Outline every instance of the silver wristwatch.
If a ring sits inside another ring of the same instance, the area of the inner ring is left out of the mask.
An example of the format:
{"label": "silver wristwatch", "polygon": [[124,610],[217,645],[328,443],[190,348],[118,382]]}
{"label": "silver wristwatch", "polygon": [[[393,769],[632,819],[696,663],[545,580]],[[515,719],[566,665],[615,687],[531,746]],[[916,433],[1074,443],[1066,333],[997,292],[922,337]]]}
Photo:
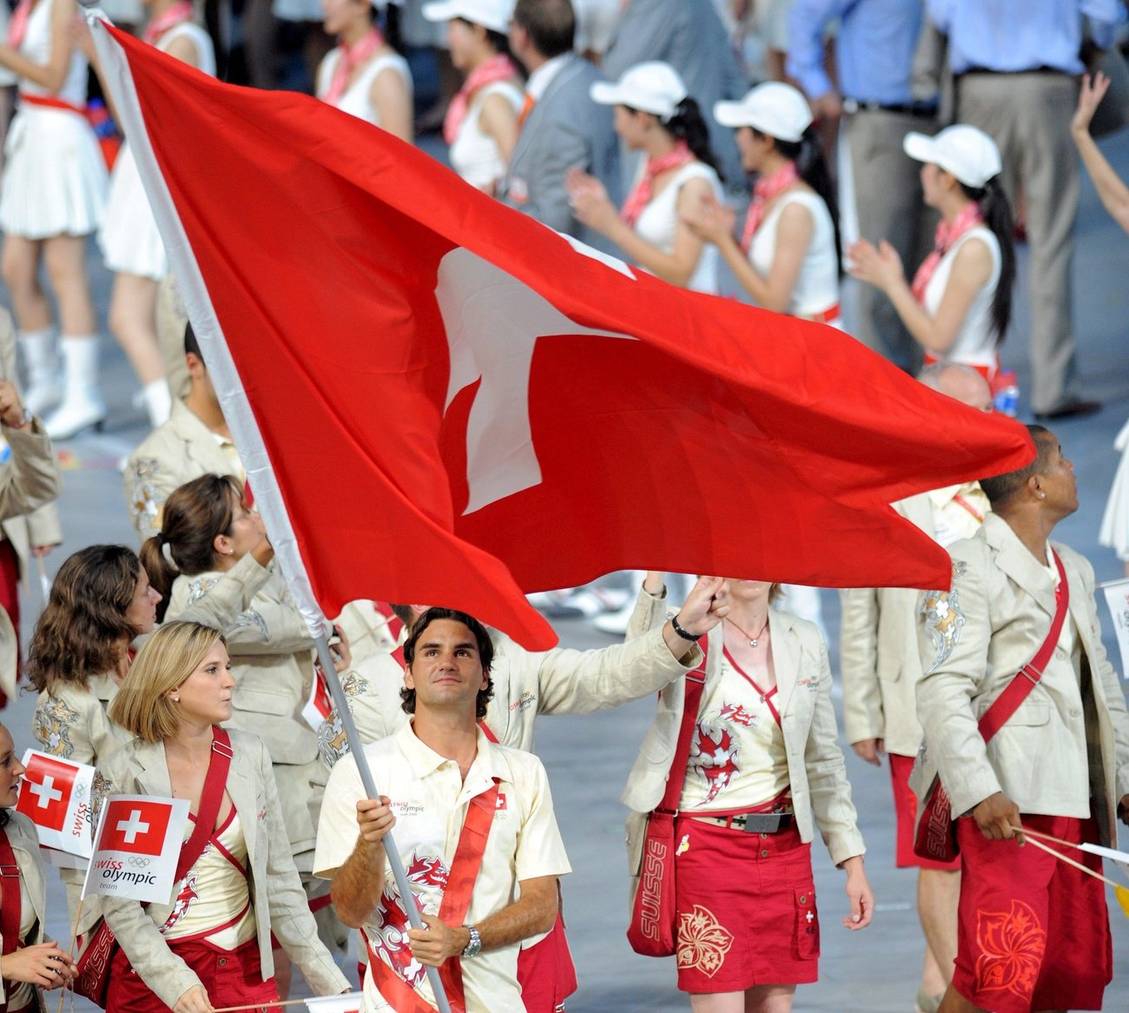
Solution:
{"label": "silver wristwatch", "polygon": [[469,942],[462,952],[460,957],[467,958],[472,958],[478,956],[482,949],[482,943],[479,931],[474,926],[464,926],[467,930],[469,934]]}

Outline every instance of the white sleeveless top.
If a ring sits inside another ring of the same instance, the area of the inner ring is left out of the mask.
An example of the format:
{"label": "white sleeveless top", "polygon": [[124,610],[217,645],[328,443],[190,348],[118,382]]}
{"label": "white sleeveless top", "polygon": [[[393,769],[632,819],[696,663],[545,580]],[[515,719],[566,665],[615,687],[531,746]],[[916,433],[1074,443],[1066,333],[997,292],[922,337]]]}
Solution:
{"label": "white sleeveless top", "polygon": [[807,209],[813,220],[813,231],[786,312],[793,316],[808,317],[823,314],[837,305],[840,299],[834,225],[825,201],[816,193],[803,189],[796,189],[781,195],[774,203],[754,236],[749,253],[750,262],[759,275],[765,278],[769,275],[776,255],[777,231],[781,214],[788,205],[797,204]]}
{"label": "white sleeveless top", "polygon": [[196,50],[197,60],[196,67],[210,76],[216,76],[216,62],[213,42],[204,28],[196,23],[185,21],[168,30],[157,42],[156,48],[166,52],[173,42],[179,38],[186,37],[192,42]]}
{"label": "white sleeveless top", "polygon": [[490,96],[499,95],[511,104],[516,113],[523,105],[523,92],[511,82],[497,81],[479,90],[473,97],[467,114],[449,151],[450,164],[460,176],[469,183],[482,189],[488,189],[505,175],[506,165],[495,141],[480,129],[479,123],[483,104]]}
{"label": "white sleeveless top", "polygon": [[[378,115],[370,100],[370,91],[377,76],[386,69],[391,69],[402,75],[408,90],[409,100],[412,92],[412,80],[409,67],[405,59],[396,53],[387,53],[371,59],[350,84],[344,93],[335,103],[337,108],[377,126],[381,126]],[[317,76],[317,96],[323,97],[332,82],[335,69],[341,57],[341,47],[336,47],[328,53],[321,63]]]}
{"label": "white sleeveless top", "polygon": [[[85,107],[87,87],[87,60],[76,45],[72,52],[63,86],[55,93],[28,79],[22,77],[19,82],[20,91],[34,95],[53,95],[59,99],[79,107]],[[49,64],[51,54],[51,25],[53,4],[63,0],[39,0],[29,18],[26,33],[19,50],[24,57],[40,65]]]}
{"label": "white sleeveless top", "polygon": [[956,338],[945,357],[950,361],[964,365],[994,367],[997,363],[997,350],[998,339],[992,328],[991,307],[1001,275],[1002,258],[998,240],[988,227],[981,224],[964,233],[943,256],[925,289],[924,308],[931,317],[935,317],[940,306],[957,253],[966,242],[975,239],[984,243],[990,252],[993,264],[991,275],[987,283],[975,296],[966,314]]}
{"label": "white sleeveless top", "polygon": [[778,707],[777,686],[767,687],[766,672],[743,672],[725,650],[718,677],[707,681],[691,741],[690,754],[679,807],[682,812],[751,808],[770,801],[790,786],[787,752]]}
{"label": "white sleeveless top", "polygon": [[[668,254],[673,253],[678,219],[677,200],[683,185],[690,180],[700,178],[707,180],[719,202],[724,197],[716,171],[702,162],[693,161],[680,168],[663,190],[646,205],[635,225],[635,231],[643,239]],[[711,244],[704,244],[697,264],[686,287],[691,290],[713,294],[718,293],[718,249]],[[646,166],[642,163],[640,174]]]}

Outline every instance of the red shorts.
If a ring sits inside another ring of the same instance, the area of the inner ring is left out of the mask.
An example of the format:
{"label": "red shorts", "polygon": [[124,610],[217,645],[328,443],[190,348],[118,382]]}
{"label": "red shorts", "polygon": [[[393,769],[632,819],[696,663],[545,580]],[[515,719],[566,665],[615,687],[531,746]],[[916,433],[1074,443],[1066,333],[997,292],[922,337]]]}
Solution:
{"label": "red shorts", "polygon": [[920,857],[914,853],[914,842],[918,802],[915,794],[908,784],[915,758],[891,753],[888,756],[894,798],[896,819],[896,868],[918,867],[924,869],[947,871],[960,871],[959,857],[950,863],[946,863]]}
{"label": "red shorts", "polygon": [[552,931],[538,943],[519,952],[517,974],[521,989],[522,1001],[527,1013],[553,1013],[564,1008],[565,999],[577,990],[578,984],[575,969],[567,941],[563,919],[560,914]]}
{"label": "red shorts", "polygon": [[[230,1006],[277,1002],[279,997],[273,978],[263,983],[257,938],[253,938],[231,952],[202,942],[169,943],[169,948],[187,964],[201,980],[212,1006],[219,1008]],[[148,987],[131,965],[123,950],[119,946],[113,959],[107,996],[106,1013],[167,1013],[168,1008]]]}
{"label": "red shorts", "polygon": [[[957,820],[957,832],[963,864],[958,915],[958,949],[953,984],[960,994],[976,1006],[997,1013],[1026,1013],[1030,1010],[1069,1009],[1101,1009],[1104,989],[1112,978],[1112,944],[1103,884],[1029,844],[1021,848],[1016,841],[989,841],[969,816]],[[1095,822],[1076,818],[1023,815],[1022,822],[1034,829],[1072,842],[1097,841]],[[1102,869],[1099,857],[1060,846],[1058,850],[1096,870]]]}
{"label": "red shorts", "polygon": [[675,823],[676,859],[675,887],[678,989],[697,994],[743,991],[759,985],[809,983],[818,980],[819,930],[809,845],[802,843],[796,828],[765,835],[714,825],[682,815]]}

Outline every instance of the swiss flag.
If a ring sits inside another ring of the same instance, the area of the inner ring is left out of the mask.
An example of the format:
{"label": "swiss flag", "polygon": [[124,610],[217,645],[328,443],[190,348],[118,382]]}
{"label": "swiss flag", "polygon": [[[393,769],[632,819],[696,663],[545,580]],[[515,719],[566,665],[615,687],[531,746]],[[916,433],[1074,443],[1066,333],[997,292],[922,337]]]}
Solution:
{"label": "swiss flag", "polygon": [[97,851],[111,851],[128,852],[151,856],[162,856],[173,808],[168,802],[110,799],[108,803],[101,836],[96,847]]}
{"label": "swiss flag", "polygon": [[95,27],[96,43],[213,379],[288,579],[310,589],[308,611],[334,615],[354,597],[463,607],[533,649],[551,647],[556,638],[522,593],[577,584],[614,569],[639,568],[745,576],[817,585],[948,587],[951,565],[946,552],[887,505],[913,493],[1018,468],[1034,454],[1025,430],[1007,419],[984,416],[930,391],[837,330],[679,289],[565,238],[466,185],[431,157],[364,122],[305,96],[226,86],[112,28]]}
{"label": "swiss flag", "polygon": [[75,765],[34,751],[30,756],[20,787],[17,809],[38,826],[49,830],[62,831],[66,822],[68,809],[79,768]]}

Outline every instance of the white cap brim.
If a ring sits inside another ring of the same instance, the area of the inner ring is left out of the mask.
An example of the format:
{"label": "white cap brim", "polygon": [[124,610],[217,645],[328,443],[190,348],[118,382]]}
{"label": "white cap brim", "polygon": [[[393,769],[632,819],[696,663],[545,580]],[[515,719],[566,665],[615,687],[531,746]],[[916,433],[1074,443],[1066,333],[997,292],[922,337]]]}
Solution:
{"label": "white cap brim", "polygon": [[508,31],[509,25],[508,21],[503,23],[492,17],[484,16],[482,12],[473,9],[473,4],[462,3],[457,0],[434,0],[423,5],[421,11],[424,18],[430,22],[444,23],[456,18],[462,18],[472,23],[481,25],[486,29],[504,34]]}
{"label": "white cap brim", "polygon": [[734,101],[720,101],[715,103],[713,111],[715,119],[720,125],[734,129],[743,126],[752,126],[746,107],[742,102]]}
{"label": "white cap brim", "polygon": [[936,164],[938,155],[935,142],[930,136],[919,132],[911,131],[903,139],[903,150],[910,158],[923,163],[932,163]]}
{"label": "white cap brim", "polygon": [[635,93],[631,93],[619,84],[605,81],[601,81],[592,83],[589,93],[592,100],[598,104],[611,106],[622,105],[638,111],[646,112],[661,117],[671,116],[672,108],[666,105],[660,108],[656,104],[645,97]]}

